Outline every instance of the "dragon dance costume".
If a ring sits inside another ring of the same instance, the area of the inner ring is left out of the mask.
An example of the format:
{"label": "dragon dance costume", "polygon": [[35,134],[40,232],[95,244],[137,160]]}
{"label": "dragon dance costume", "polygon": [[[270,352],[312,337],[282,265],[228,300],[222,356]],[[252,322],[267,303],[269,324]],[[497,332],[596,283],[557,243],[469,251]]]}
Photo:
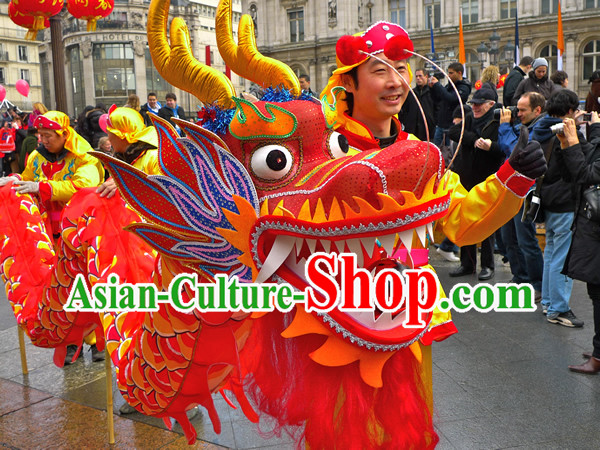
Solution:
{"label": "dragon dance costume", "polygon": [[[413,260],[413,241],[424,250],[426,234],[439,219],[452,241],[471,244],[513,217],[533,180],[516,172],[509,164],[469,193],[462,188],[453,173],[445,172],[443,160],[437,147],[417,140],[400,140],[382,151],[374,145],[352,155],[339,146],[341,100],[332,91],[320,102],[301,94],[298,78],[287,65],[257,53],[252,18],[242,15],[238,30],[238,44],[233,40],[231,1],[220,0],[216,16],[217,42],[224,61],[235,73],[268,89],[266,96],[254,104],[237,97],[227,76],[194,60],[189,45],[189,34],[183,20],[173,19],[167,40],[168,0],[152,0],[148,18],[148,45],[158,71],[169,83],[189,91],[209,106],[202,113],[202,126],[176,121],[187,137],[181,138],[169,123],[152,116],[158,134],[160,174],[148,175],[106,155],[96,154],[107,165],[123,197],[135,213],[115,199],[101,199],[85,191],[61,217],[63,241],[67,243],[56,255],[44,253],[45,280],[33,295],[19,287],[31,283],[20,247],[14,244],[17,231],[0,222],[0,259],[9,297],[17,309],[34,303],[36,311],[24,321],[21,314],[16,319],[34,335],[49,336],[47,346],[59,347],[81,335],[73,329],[91,325],[57,312],[76,273],[84,273],[90,286],[116,272],[122,282],[152,282],[164,290],[178,273],[194,273],[200,282],[214,282],[216,274],[236,275],[241,282],[286,282],[301,291],[310,286],[303,273],[307,258],[316,252],[356,254],[359,267],[370,268],[389,255],[403,254]],[[217,433],[221,430],[211,393],[232,391],[247,417],[257,422],[256,410],[275,419],[275,432],[285,428],[311,448],[432,448],[437,441],[420,376],[421,341],[440,339],[454,331],[448,317],[434,320],[432,312],[421,312],[424,327],[404,328],[404,313],[348,312],[308,313],[300,303],[287,313],[183,312],[163,303],[158,311],[106,313],[89,321],[102,330],[117,374],[117,384],[125,399],[140,412],[166,419],[175,417],[192,443],[197,434],[184,413],[199,404],[206,407]],[[0,204],[9,212],[33,201],[0,188]],[[25,239],[30,247],[40,248],[44,232],[32,205],[27,218],[36,234]],[[392,30],[386,52],[411,41],[395,42]],[[61,280],[60,296],[49,280]],[[192,293],[183,291],[184,302]]]}

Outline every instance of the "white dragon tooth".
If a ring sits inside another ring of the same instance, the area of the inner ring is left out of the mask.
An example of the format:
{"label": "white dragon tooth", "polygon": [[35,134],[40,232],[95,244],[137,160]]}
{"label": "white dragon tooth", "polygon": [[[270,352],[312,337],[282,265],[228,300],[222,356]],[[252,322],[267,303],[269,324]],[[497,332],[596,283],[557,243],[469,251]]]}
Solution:
{"label": "white dragon tooth", "polygon": [[345,251],[345,245],[346,241],[344,240],[338,240],[334,242],[338,253],[344,253]]}
{"label": "white dragon tooth", "polygon": [[350,251],[356,254],[357,258],[357,266],[362,268],[364,264],[364,260],[362,248],[359,239],[350,239],[346,241],[346,243]]}
{"label": "white dragon tooth", "polygon": [[375,248],[375,238],[360,238],[360,240],[369,257],[371,257]]}
{"label": "white dragon tooth", "polygon": [[296,241],[295,237],[284,235],[280,235],[276,239],[254,283],[263,283],[277,271],[277,270],[286,259],[292,250]]}
{"label": "white dragon tooth", "polygon": [[303,245],[304,239],[302,238],[295,238],[296,255],[299,256]]}
{"label": "white dragon tooth", "polygon": [[415,230],[420,241],[423,247],[424,248],[425,248],[426,242],[426,226],[424,225],[417,227]]}
{"label": "white dragon tooth", "polygon": [[427,225],[427,231],[432,244],[436,241],[434,239],[433,222],[429,222]]}
{"label": "white dragon tooth", "polygon": [[396,234],[392,234],[390,235],[381,236],[378,238],[385,250],[388,255],[390,257],[393,251],[396,238]]}
{"label": "white dragon tooth", "polygon": [[314,239],[306,239],[306,242],[309,248],[311,254],[315,253],[316,245],[317,241]]}
{"label": "white dragon tooth", "polygon": [[362,254],[362,250],[359,239],[347,239],[346,243],[351,253],[352,252],[357,254]]}
{"label": "white dragon tooth", "polygon": [[327,239],[323,239],[319,241],[323,247],[325,251],[325,252],[329,253],[331,248],[331,241],[330,241]]}
{"label": "white dragon tooth", "polygon": [[401,231],[398,235],[405,248],[410,252],[412,248],[413,234],[413,229],[409,230]]}

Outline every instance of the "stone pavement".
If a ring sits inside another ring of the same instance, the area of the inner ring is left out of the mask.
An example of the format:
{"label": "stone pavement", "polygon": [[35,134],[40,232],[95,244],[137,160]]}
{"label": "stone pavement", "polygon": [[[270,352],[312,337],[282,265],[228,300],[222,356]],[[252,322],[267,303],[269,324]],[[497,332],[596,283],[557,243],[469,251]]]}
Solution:
{"label": "stone pavement", "polygon": [[[587,322],[583,329],[570,329],[547,323],[540,311],[529,313],[486,313],[470,312],[453,316],[460,333],[443,342],[435,344],[433,351],[433,370],[435,409],[434,418],[440,438],[439,449],[488,449],[511,448],[542,449],[587,449],[600,447],[600,377],[570,373],[566,365],[582,362],[581,351],[590,350],[593,331],[591,302],[587,299],[584,283],[575,282],[572,298],[572,307],[577,316]],[[27,342],[29,376],[21,373],[17,334],[14,317],[2,291],[0,295],[0,447],[17,448],[107,448],[104,364],[92,363],[90,352],[86,351],[83,358],[61,370],[52,364],[52,350],[36,348]],[[256,448],[293,449],[292,442],[284,436],[269,439],[261,437],[253,424],[244,419],[239,411],[230,409],[222,398],[216,396],[215,401],[223,423],[223,432],[217,436],[205,414],[192,420],[198,432],[199,441],[193,448]],[[137,413],[119,417],[118,410],[123,401],[115,387],[115,448],[187,448],[179,424],[168,432],[161,420],[147,417]],[[455,281],[477,283],[475,276],[451,280],[447,274],[455,264],[442,260],[432,251],[433,263],[446,291]],[[495,282],[509,282],[511,273],[498,260]]]}

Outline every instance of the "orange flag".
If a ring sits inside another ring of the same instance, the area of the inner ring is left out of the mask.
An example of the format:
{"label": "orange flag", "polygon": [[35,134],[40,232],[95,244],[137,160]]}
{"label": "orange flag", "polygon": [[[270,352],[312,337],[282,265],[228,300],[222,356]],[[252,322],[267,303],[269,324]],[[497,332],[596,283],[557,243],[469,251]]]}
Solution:
{"label": "orange flag", "polygon": [[464,69],[466,62],[466,56],[464,42],[463,28],[462,19],[462,10],[461,8],[459,19],[459,51],[458,62],[462,64]]}
{"label": "orange flag", "polygon": [[563,30],[562,18],[561,9],[561,5],[560,0],[558,2],[558,28],[557,47],[558,51],[557,60],[557,69],[562,71],[563,67],[563,63],[562,56],[564,53],[565,48]]}

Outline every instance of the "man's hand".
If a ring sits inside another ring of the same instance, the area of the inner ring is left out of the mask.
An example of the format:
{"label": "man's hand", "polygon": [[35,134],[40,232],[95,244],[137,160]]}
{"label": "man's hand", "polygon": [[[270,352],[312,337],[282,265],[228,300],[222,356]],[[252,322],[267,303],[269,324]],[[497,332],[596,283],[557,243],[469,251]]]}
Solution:
{"label": "man's hand", "polygon": [[478,138],[475,143],[475,147],[481,149],[485,151],[489,151],[493,142],[490,139]]}
{"label": "man's hand", "polygon": [[116,184],[113,179],[114,178],[110,178],[100,186],[98,187],[96,192],[98,193],[100,197],[112,198],[117,190],[117,188]]}
{"label": "man's hand", "polygon": [[23,194],[28,193],[34,194],[39,192],[39,182],[27,181],[15,181],[13,187],[17,193]]}
{"label": "man's hand", "polygon": [[527,127],[521,125],[520,130],[520,136],[518,141],[514,148],[508,161],[511,167],[523,175],[533,179],[538,178],[546,172],[547,166],[543,151],[537,141],[529,142],[529,133]]}
{"label": "man's hand", "polygon": [[510,123],[512,118],[512,111],[506,108],[502,108],[501,113],[500,119],[500,123]]}
{"label": "man's hand", "polygon": [[577,129],[576,125],[575,120],[566,117],[563,121],[563,133],[561,133],[556,135],[561,144],[561,148],[564,149],[571,147],[579,143],[579,139],[577,135]]}
{"label": "man's hand", "polygon": [[437,83],[438,83],[439,80],[434,76],[430,76],[429,79],[429,85],[430,87]]}
{"label": "man's hand", "polygon": [[19,180],[17,177],[13,176],[9,176],[7,177],[0,177],[0,187],[5,185],[11,182],[15,182]]}

